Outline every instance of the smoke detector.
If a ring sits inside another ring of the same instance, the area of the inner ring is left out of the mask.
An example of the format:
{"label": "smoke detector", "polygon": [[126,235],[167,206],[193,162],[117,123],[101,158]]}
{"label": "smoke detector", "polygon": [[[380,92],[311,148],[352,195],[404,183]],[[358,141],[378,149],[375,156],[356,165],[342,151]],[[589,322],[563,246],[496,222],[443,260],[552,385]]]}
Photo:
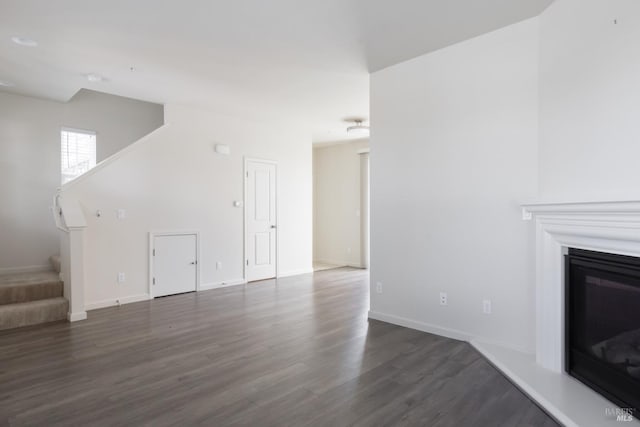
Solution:
{"label": "smoke detector", "polygon": [[26,37],[18,36],[12,36],[11,39],[15,44],[26,47],[36,47],[38,46],[38,42],[32,39]]}
{"label": "smoke detector", "polygon": [[93,73],[88,73],[90,74],[86,74],[86,77],[89,82],[94,83],[99,83],[105,81],[105,79],[103,76]]}

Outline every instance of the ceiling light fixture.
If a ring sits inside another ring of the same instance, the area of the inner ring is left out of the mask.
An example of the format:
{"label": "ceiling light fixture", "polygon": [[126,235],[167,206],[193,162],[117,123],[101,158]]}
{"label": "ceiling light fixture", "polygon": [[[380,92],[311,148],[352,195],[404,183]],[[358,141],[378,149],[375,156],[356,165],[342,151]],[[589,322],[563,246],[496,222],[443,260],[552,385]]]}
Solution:
{"label": "ceiling light fixture", "polygon": [[14,43],[20,45],[20,46],[31,47],[36,47],[38,46],[38,42],[32,39],[24,37],[18,36],[14,36],[10,38]]}
{"label": "ceiling light fixture", "polygon": [[5,87],[11,87],[16,86],[12,83],[7,81],[0,80],[0,86]]}
{"label": "ceiling light fixture", "polygon": [[361,134],[368,133],[369,131],[369,126],[363,125],[363,120],[359,119],[352,120],[355,124],[351,126],[347,127],[347,133],[356,134]]}
{"label": "ceiling light fixture", "polygon": [[104,78],[97,74],[91,73],[86,75],[87,80],[92,83],[98,83],[104,81]]}

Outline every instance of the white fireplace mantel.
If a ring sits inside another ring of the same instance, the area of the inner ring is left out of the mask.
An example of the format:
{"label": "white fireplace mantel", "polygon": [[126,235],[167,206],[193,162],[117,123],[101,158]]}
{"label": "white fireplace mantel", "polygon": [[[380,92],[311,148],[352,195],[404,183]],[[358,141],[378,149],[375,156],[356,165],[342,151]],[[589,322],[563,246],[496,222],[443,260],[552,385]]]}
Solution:
{"label": "white fireplace mantel", "polygon": [[640,257],[640,200],[627,200],[625,201],[550,203],[534,203],[522,205],[523,211],[523,219],[531,219],[535,221],[536,233],[536,363],[557,373],[563,373],[564,357],[564,258],[568,247]]}
{"label": "white fireplace mantel", "polygon": [[564,256],[570,247],[640,257],[640,201],[634,200],[619,201],[556,203],[533,203],[522,205],[523,219],[534,221],[536,230],[536,356],[472,339],[472,345],[505,374],[527,394],[562,424],[568,427],[611,427],[620,425],[615,416],[609,416],[607,410],[617,406],[566,373],[564,368]]}

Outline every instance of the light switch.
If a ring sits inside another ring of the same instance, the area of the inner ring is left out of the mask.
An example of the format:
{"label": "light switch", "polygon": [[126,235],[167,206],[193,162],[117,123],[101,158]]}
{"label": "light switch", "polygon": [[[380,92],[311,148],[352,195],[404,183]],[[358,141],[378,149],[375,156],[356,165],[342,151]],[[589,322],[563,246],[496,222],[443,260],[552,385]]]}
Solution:
{"label": "light switch", "polygon": [[117,219],[121,220],[125,218],[126,216],[126,211],[123,209],[118,209],[117,212]]}

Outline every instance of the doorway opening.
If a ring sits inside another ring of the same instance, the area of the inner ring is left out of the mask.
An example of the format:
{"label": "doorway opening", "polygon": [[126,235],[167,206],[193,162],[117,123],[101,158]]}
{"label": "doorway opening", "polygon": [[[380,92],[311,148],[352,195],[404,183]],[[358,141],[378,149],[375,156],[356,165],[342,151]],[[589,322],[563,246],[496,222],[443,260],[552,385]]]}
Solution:
{"label": "doorway opening", "polygon": [[342,267],[369,268],[369,193],[369,139],[363,139],[327,145],[315,146],[313,150],[313,188],[314,244],[313,251],[314,271],[318,271]]}

